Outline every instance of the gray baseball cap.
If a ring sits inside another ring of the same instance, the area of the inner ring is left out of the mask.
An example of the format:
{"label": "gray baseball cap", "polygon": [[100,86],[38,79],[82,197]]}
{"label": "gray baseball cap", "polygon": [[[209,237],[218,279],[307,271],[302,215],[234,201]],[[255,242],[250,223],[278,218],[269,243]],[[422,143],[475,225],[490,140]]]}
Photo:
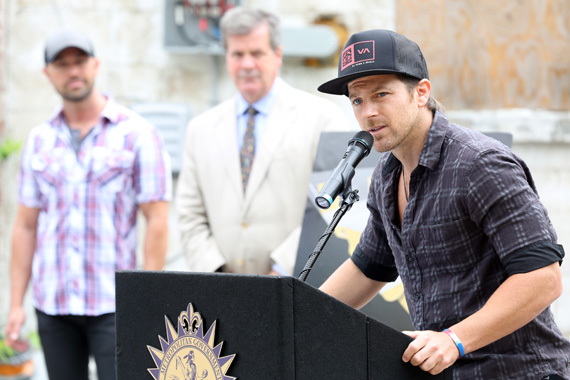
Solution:
{"label": "gray baseball cap", "polygon": [[81,33],[70,29],[63,29],[50,36],[46,41],[45,50],[45,61],[46,65],[53,62],[64,49],[72,47],[80,49],[90,56],[94,56],[94,52],[93,45],[87,37]]}
{"label": "gray baseball cap", "polygon": [[338,71],[338,77],[322,84],[317,88],[321,92],[339,95],[348,95],[347,84],[359,77],[383,74],[404,74],[419,79],[430,79],[425,59],[418,45],[401,34],[389,30],[375,29],[353,34],[347,42],[339,58]]}

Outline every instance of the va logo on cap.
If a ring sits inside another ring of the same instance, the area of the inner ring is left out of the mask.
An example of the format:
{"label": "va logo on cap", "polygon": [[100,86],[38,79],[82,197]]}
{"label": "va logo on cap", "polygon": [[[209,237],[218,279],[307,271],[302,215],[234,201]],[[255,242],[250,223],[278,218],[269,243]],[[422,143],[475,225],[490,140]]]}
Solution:
{"label": "va logo on cap", "polygon": [[375,56],[374,41],[366,41],[355,43],[347,47],[342,51],[341,70],[342,71],[348,67],[355,64],[360,62],[374,60]]}

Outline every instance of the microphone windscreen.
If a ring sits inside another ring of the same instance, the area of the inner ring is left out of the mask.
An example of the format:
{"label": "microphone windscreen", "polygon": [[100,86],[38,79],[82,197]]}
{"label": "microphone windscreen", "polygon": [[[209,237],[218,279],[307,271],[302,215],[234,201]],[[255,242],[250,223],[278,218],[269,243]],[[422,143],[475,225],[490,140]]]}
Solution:
{"label": "microphone windscreen", "polygon": [[359,142],[360,143],[365,147],[368,152],[366,155],[368,154],[373,145],[373,141],[374,141],[373,137],[369,132],[365,131],[358,131],[349,142],[348,146],[349,145]]}

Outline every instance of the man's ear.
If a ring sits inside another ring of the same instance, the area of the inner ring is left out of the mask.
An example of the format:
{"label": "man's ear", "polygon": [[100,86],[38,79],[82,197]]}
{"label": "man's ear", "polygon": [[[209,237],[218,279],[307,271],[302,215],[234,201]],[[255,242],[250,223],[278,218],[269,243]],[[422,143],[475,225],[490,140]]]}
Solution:
{"label": "man's ear", "polygon": [[48,66],[44,67],[43,71],[45,75],[51,84],[52,83],[53,83],[49,72],[47,67]]}
{"label": "man's ear", "polygon": [[279,68],[281,67],[283,59],[283,49],[281,45],[275,50],[276,57],[277,55],[279,62]]}
{"label": "man's ear", "polygon": [[427,103],[430,97],[431,89],[431,82],[427,79],[422,79],[417,85],[415,90],[416,92],[417,98],[417,102],[419,107],[424,107]]}
{"label": "man's ear", "polygon": [[95,69],[95,74],[97,75],[99,74],[100,64],[100,60],[97,58],[93,57],[94,61]]}

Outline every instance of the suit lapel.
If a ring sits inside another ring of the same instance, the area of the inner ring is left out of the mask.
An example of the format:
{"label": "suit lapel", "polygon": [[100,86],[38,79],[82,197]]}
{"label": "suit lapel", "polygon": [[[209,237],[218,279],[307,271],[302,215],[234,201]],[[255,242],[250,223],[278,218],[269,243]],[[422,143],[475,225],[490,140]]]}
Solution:
{"label": "suit lapel", "polygon": [[227,110],[219,120],[219,123],[212,129],[216,131],[212,137],[212,145],[217,146],[213,151],[212,159],[217,160],[219,165],[223,165],[227,175],[228,183],[232,190],[239,193],[241,199],[243,199],[243,190],[241,178],[241,171],[239,157],[237,137],[236,114],[236,102],[234,98],[229,104]]}

